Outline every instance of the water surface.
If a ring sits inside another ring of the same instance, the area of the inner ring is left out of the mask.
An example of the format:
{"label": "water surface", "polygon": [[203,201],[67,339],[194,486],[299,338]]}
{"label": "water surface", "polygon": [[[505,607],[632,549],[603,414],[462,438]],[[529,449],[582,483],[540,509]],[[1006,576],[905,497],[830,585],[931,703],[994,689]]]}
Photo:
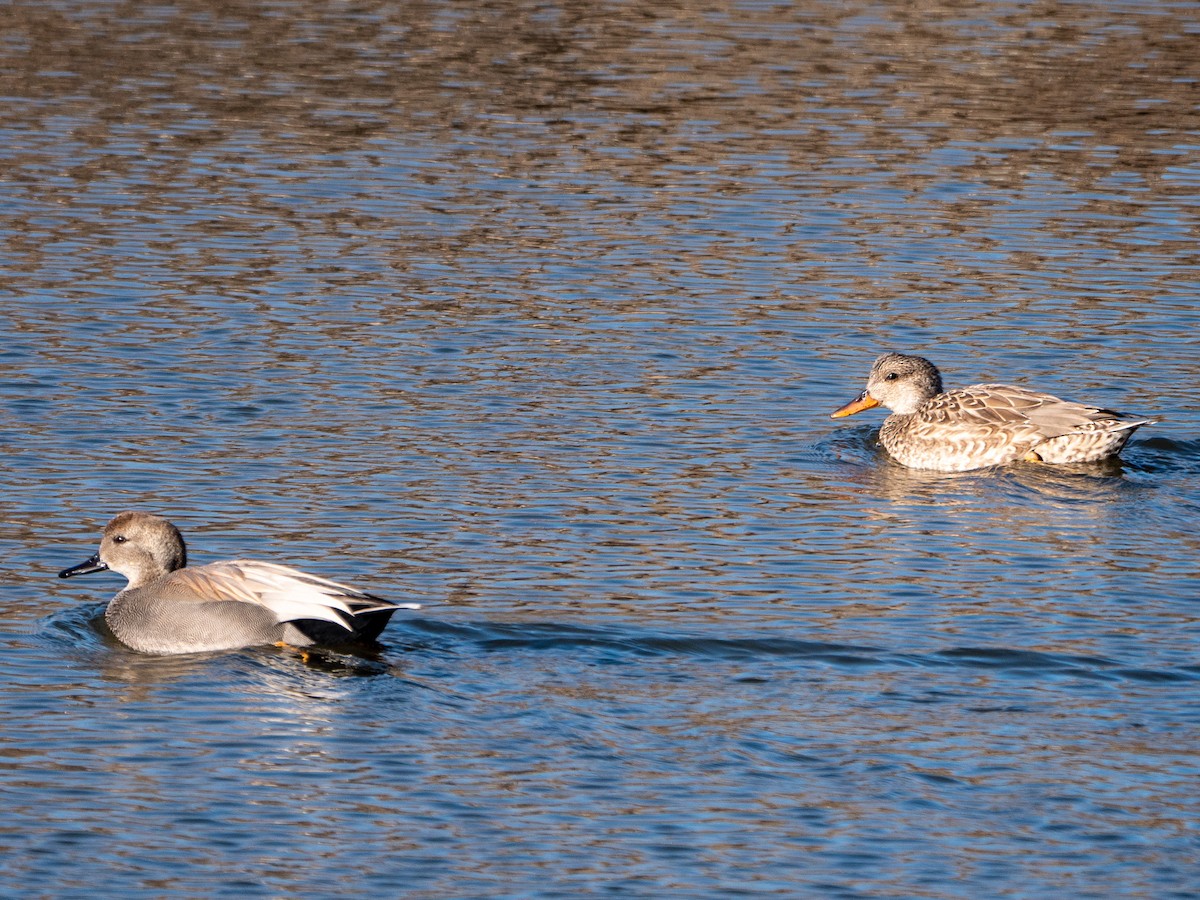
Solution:
{"label": "water surface", "polygon": [[[2,875],[28,897],[456,896],[1185,897],[1198,892],[1199,411],[1195,393],[1200,165],[1195,9],[1187,3],[727,4],[116,4],[63,0],[0,10],[0,317],[0,441],[8,586],[0,613]],[[107,637],[100,613],[121,579],[52,577],[93,552],[102,523],[126,507],[161,511],[182,527],[196,562],[241,556],[284,560],[424,609],[398,617],[371,652],[301,658],[282,649],[161,659],[128,652]],[[1033,465],[948,476],[902,470],[876,450],[877,414],[830,421],[887,348],[929,355],[952,385],[1005,379],[1155,418],[1114,465],[1057,470]]]}

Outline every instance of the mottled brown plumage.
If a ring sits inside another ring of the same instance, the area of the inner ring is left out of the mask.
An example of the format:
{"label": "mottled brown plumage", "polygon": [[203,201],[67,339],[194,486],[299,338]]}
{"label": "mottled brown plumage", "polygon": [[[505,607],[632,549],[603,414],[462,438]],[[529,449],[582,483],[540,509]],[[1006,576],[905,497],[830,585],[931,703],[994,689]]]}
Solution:
{"label": "mottled brown plumage", "polygon": [[982,384],[943,392],[940,373],[932,363],[920,357],[891,353],[876,358],[864,392],[832,415],[838,418],[880,405],[893,410],[880,429],[880,443],[897,462],[912,468],[946,471],[963,471],[1024,460],[1060,464],[1091,462],[1117,455],[1138,426],[1153,423],[1150,419],[1129,417],[1114,411],[1061,399],[1048,394],[1006,384]]}

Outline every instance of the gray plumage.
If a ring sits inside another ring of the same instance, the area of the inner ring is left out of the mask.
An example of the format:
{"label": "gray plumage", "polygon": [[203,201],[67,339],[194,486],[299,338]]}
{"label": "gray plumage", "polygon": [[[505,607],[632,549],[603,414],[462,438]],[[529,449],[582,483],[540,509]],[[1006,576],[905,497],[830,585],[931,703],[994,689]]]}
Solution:
{"label": "gray plumage", "polygon": [[163,517],[139,512],[125,512],[112,519],[105,528],[98,553],[82,564],[59,572],[64,577],[110,569],[128,578],[128,585],[109,602],[104,616],[115,637],[137,651],[162,654],[228,650],[280,642],[296,646],[371,640],[379,635],[396,609],[420,607],[416,604],[394,604],[348,586],[283,565],[249,560],[223,561],[200,566],[187,567],[186,546],[179,531]]}

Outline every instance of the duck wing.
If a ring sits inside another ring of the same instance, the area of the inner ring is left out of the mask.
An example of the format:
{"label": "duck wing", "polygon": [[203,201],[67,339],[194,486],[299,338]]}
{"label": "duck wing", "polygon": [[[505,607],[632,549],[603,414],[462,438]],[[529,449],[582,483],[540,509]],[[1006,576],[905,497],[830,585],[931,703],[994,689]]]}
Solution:
{"label": "duck wing", "polygon": [[992,432],[1013,429],[1029,430],[1032,435],[1030,413],[1047,400],[1057,400],[1049,395],[1001,384],[982,384],[948,391],[935,396],[923,403],[915,415],[920,422],[939,427]]}
{"label": "duck wing", "polygon": [[307,619],[324,620],[353,631],[353,619],[360,614],[406,608],[419,608],[419,604],[395,604],[349,586],[283,565],[250,560],[235,560],[176,570],[166,577],[163,587],[171,595],[194,602],[228,602],[248,604],[268,609],[278,623]]}
{"label": "duck wing", "polygon": [[1008,384],[981,384],[950,391],[929,400],[920,410],[921,419],[942,423],[972,426],[989,431],[1005,431],[1043,440],[1076,433],[1133,428],[1151,421],[1146,419],[1135,419],[1111,410],[1067,400],[1046,393]]}

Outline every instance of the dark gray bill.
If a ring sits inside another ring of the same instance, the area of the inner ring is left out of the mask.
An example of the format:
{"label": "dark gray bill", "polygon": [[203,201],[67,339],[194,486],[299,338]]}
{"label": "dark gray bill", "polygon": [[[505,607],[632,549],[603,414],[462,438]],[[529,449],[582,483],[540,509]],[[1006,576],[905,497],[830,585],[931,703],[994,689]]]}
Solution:
{"label": "dark gray bill", "polygon": [[65,569],[59,572],[59,578],[65,578],[107,570],[108,566],[100,560],[98,553],[80,564]]}

